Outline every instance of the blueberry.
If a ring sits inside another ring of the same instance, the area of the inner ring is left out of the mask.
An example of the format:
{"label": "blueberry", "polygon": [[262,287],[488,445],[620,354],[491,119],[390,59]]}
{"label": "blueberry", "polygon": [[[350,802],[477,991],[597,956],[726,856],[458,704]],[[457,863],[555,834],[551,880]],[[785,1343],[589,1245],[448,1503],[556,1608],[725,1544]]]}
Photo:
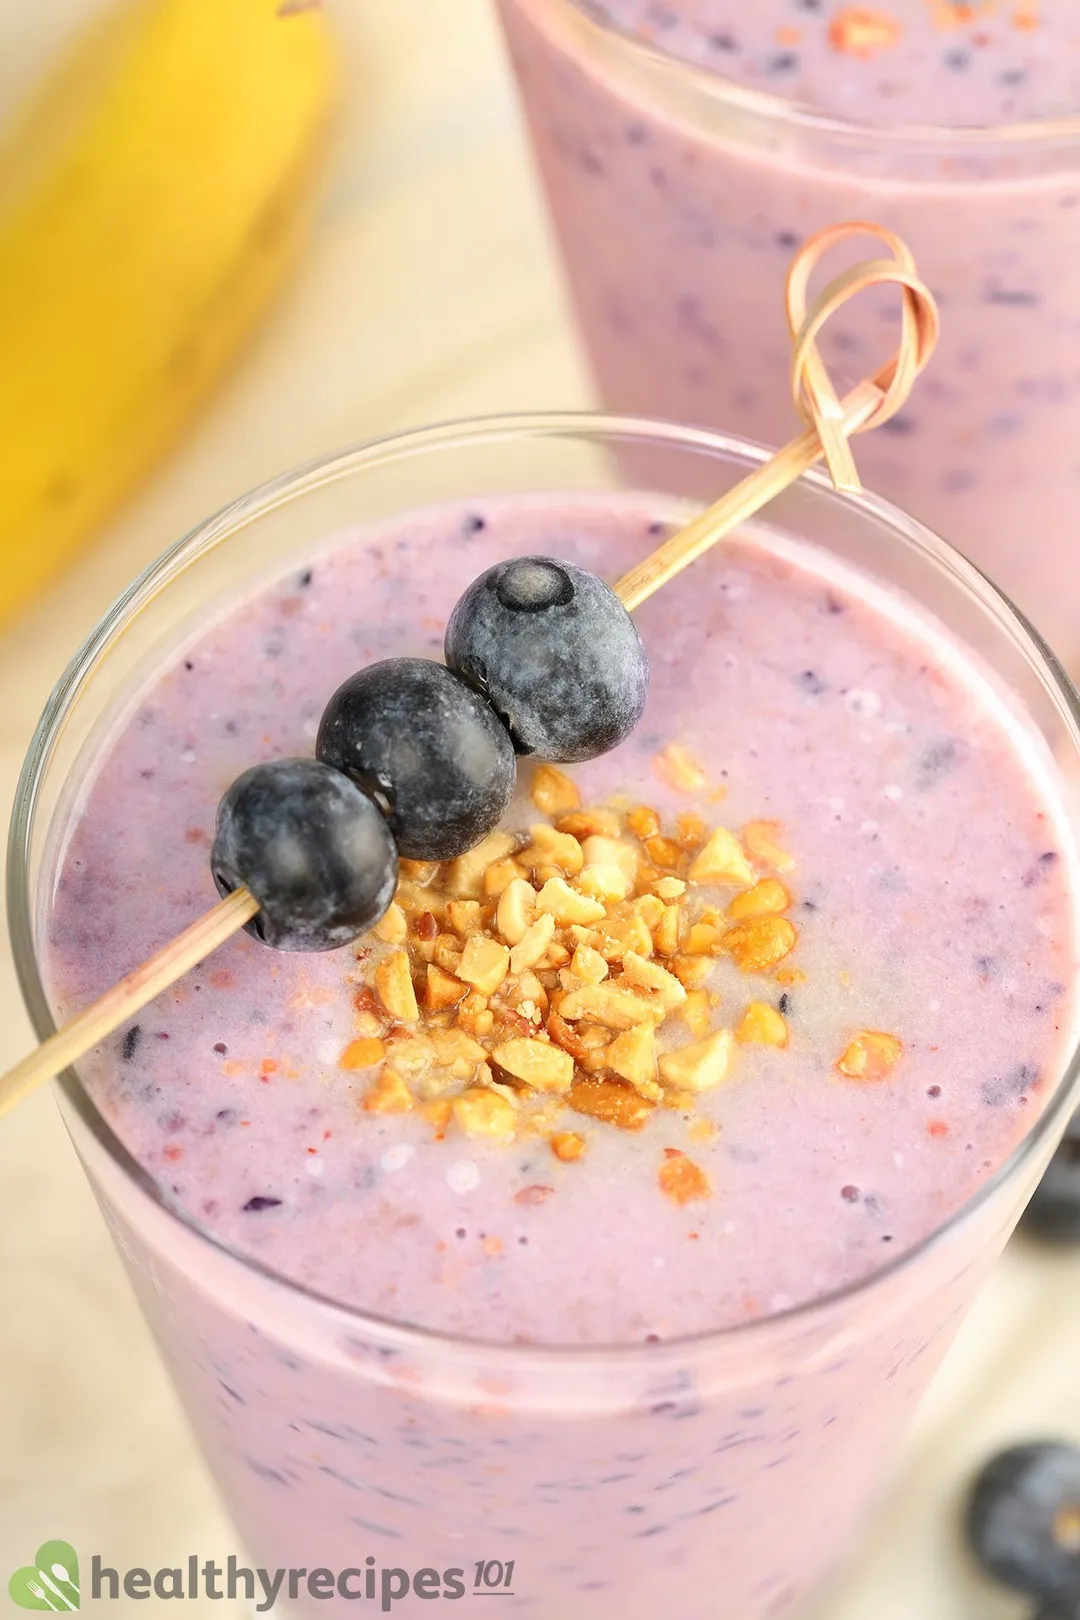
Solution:
{"label": "blueberry", "polygon": [[400,657],[373,664],[347,680],[331,698],[321,720],[316,745],[317,757],[353,779],[385,811],[402,857],[421,860],[448,860],[474,847],[500,822],[514,792],[516,768],[513,746],[506,731],[488,705],[466,683],[440,663]]}
{"label": "blueberry", "polygon": [[392,836],[378,807],[349,779],[313,759],[281,759],[253,767],[236,779],[220,802],[211,859],[213,877],[222,895],[245,885],[259,902],[261,910],[247,926],[249,932],[274,948],[293,951],[329,950],[346,945],[372,927],[384,915],[396,888],[398,863]]}
{"label": "blueberry", "polygon": [[1080,1447],[1060,1442],[1022,1444],[1004,1451],[990,1460],[974,1482],[967,1505],[966,1530],[971,1547],[983,1568],[1008,1586],[1044,1598],[1064,1597],[1080,1588]]}
{"label": "blueberry", "polygon": [[1080,1620],[1080,1586],[1073,1594],[1054,1600],[1038,1610],[1033,1620]]}
{"label": "blueberry", "polygon": [[1057,1242],[1080,1242],[1080,1113],[1077,1113],[1067,1128],[1065,1136],[1027,1208],[1022,1221],[1023,1228],[1041,1238]]}
{"label": "blueberry", "polygon": [[446,662],[487,698],[507,727],[517,751],[559,763],[591,759],[615,747],[631,733],[643,713],[649,685],[648,659],[634,623],[614,592],[597,577],[569,563],[535,555],[496,564],[473,582],[454,608],[446,631]]}

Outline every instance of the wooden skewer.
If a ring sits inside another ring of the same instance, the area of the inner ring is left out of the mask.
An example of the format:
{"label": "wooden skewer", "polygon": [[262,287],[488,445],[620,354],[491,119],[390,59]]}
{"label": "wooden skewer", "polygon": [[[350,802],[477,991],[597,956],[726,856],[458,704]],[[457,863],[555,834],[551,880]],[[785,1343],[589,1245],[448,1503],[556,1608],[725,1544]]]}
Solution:
{"label": "wooden skewer", "polygon": [[[786,288],[787,316],[793,340],[791,383],[796,408],[810,423],[806,431],[761,465],[627,574],[614,587],[630,611],[771,500],[823,456],[836,487],[856,492],[861,487],[848,440],[857,433],[881,423],[900,409],[934,349],[938,334],[938,313],[932,296],[919,278],[911,255],[903,241],[873,223],[853,222],[831,227],[808,240],[793,261]],[[78,1060],[250,921],[260,908],[252,895],[243,887],[219,903],[0,1078],[0,1117],[31,1090]],[[893,359],[839,400],[814,341],[828,318],[851,297],[873,285],[896,284],[902,289],[902,338]],[[867,261],[838,276],[826,286],[809,311],[805,308],[809,279],[819,259],[839,241],[869,233],[889,246],[894,258]]]}

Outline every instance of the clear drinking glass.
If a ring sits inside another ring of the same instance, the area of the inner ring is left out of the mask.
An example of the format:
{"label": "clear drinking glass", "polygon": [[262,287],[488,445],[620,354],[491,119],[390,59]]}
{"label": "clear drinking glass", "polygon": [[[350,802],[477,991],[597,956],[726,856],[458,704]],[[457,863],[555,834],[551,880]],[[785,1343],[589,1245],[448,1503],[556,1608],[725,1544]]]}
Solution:
{"label": "clear drinking glass", "polygon": [[[869,486],[905,507],[970,556],[1020,604],[1072,669],[1080,668],[1080,575],[1072,561],[1080,503],[1080,176],[1080,118],[982,130],[863,127],[809,112],[777,96],[738,85],[617,31],[600,0],[498,0],[581,329],[604,406],[737,430],[767,443],[783,443],[795,430],[788,381],[790,355],[780,319],[785,271],[801,239],[838,219],[873,219],[902,235],[943,307],[944,331],[934,362],[900,417],[860,445],[859,464]],[[880,300],[856,300],[823,332],[819,345],[833,377],[855,381],[885,358]]]}
{"label": "clear drinking glass", "polygon": [[[786,1613],[816,1586],[852,1542],[910,1413],[1053,1151],[1078,1092],[1078,1054],[1071,1052],[1024,1144],[968,1205],[926,1241],[858,1285],[755,1324],[675,1342],[566,1349],[464,1341],[382,1320],[315,1295],[233,1252],[174,1204],[131,1158],[72,1071],[58,1085],[66,1121],[147,1316],[253,1565],[329,1569],[360,1593],[368,1570],[405,1571],[463,1569],[467,1589],[514,1561],[503,1609],[544,1620],[656,1620],[756,1620]],[[226,599],[295,564],[331,532],[427,504],[502,492],[615,491],[626,487],[625,467],[647,463],[658,500],[685,514],[688,489],[722,490],[763,460],[765,450],[708,433],[629,419],[547,415],[436,428],[360,448],[278,479],[212,517],[151,567],[111,610],[73,662],[47,706],[26,761],[12,822],[8,883],[11,936],[23,992],[40,1037],[54,1027],[37,960],[59,839],[77,797],[86,759],[136,678]],[[872,496],[842,497],[811,473],[769,508],[769,525],[805,538],[906,591],[996,671],[1056,755],[1072,825],[1080,827],[1080,710],[1076,694],[1038,638],[972,567],[914,521]],[[300,1613],[349,1612],[347,1596],[313,1601],[298,1584]],[[430,1614],[428,1600],[412,1595],[389,1605],[400,1617]],[[667,1535],[651,1533],[659,1502]]]}

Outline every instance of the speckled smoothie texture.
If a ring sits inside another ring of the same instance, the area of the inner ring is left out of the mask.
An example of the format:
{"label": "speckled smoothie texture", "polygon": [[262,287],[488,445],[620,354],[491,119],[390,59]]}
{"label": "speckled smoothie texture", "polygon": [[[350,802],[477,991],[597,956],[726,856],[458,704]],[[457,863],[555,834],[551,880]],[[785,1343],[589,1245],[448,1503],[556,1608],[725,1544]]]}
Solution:
{"label": "speckled smoothie texture", "polygon": [[[1022,605],[1068,662],[1080,659],[1080,587],[1070,560],[1080,499],[1080,298],[1072,269],[1080,256],[1080,16],[1071,0],[957,6],[945,0],[897,0],[867,8],[826,0],[589,0],[499,0],[507,36],[577,314],[605,404],[735,430],[776,445],[791,437],[796,420],[790,398],[782,282],[793,254],[806,236],[839,220],[871,218],[903,236],[942,307],[943,333],[938,353],[901,416],[859,443],[858,461],[867,484],[913,512],[968,554]],[[895,299],[870,295],[847,306],[818,340],[830,371],[842,385],[874,372],[895,341]],[[1042,126],[1012,140],[1003,131],[1022,120]],[[724,87],[765,98],[735,106]]]}
{"label": "speckled smoothie texture", "polygon": [[[151,1208],[111,1169],[100,1171],[104,1203],[189,1410],[253,1558],[265,1565],[468,1567],[477,1559],[516,1559],[515,1591],[503,1608],[548,1620],[598,1620],[616,1601],[627,1620],[753,1620],[786,1612],[847,1542],[888,1445],[1009,1224],[1001,1197],[913,1268],[804,1320],[782,1313],[864,1279],[941,1225],[1012,1152],[1057,1080],[1073,1018],[1074,902],[1051,762],[1018,710],[913,607],[811,548],[760,529],[711,553],[636,615],[654,667],[649,707],[636,735],[612,754],[573,771],[587,803],[614,797],[737,827],[758,816],[778,821],[791,854],[796,983],[716,963],[717,1021],[734,1025],[752,998],[783,1009],[791,1035],[787,1050],[740,1046],[729,1084],[701,1096],[693,1117],[661,1107],[637,1134],[569,1115],[588,1143],[583,1160],[561,1164],[541,1140],[502,1147],[359,1106],[368,1078],[337,1065],[354,1032],[355,951],[290,957],[242,937],[228,944],[85,1062],[83,1076],[114,1131],[170,1201],[234,1251],[349,1308],[510,1348],[522,1361],[463,1345],[443,1364],[438,1345],[334,1314],[225,1257]],[[355,667],[388,654],[438,656],[446,617],[467,581],[506,554],[546,551],[612,577],[656,546],[667,516],[642,498],[543,497],[421,512],[389,528],[343,536],[190,641],[131,700],[106,739],[65,834],[45,925],[48,976],[59,1015],[83,1005],[213,900],[206,858],[217,798],[254,760],[309,750],[325,698]],[[904,1055],[888,1079],[858,1084],[837,1074],[836,1061],[859,1028],[894,1032]],[[710,1180],[711,1196],[679,1208],[659,1192],[657,1171],[670,1147],[690,1153]],[[702,762],[708,782],[696,792],[676,791],[657,770],[657,754],[675,740]],[[551,1345],[636,1347],[643,1364],[545,1360]],[[753,1323],[761,1337],[681,1349],[674,1337]],[[392,1605],[398,1616],[430,1612],[416,1593]],[[692,1129],[703,1116],[718,1127],[708,1142]],[[523,799],[510,822],[537,819]]]}

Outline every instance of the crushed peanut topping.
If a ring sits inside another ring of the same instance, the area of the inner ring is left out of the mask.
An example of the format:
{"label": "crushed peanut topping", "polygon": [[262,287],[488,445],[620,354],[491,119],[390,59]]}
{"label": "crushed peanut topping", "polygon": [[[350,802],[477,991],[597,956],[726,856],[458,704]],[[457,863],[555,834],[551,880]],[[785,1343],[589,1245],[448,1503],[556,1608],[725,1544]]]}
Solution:
{"label": "crushed peanut topping", "polygon": [[769,1004],[756,1001],[751,1002],[735,1032],[736,1039],[743,1043],[765,1045],[780,1048],[786,1047],[788,1043],[788,1029],[783,1015]]}
{"label": "crushed peanut topping", "polygon": [[547,764],[541,764],[536,768],[532,782],[531,795],[534,805],[545,814],[554,818],[566,813],[580,810],[581,798],[576,783],[559,769]]}
{"label": "crushed peanut topping", "polygon": [[844,1078],[861,1081],[874,1081],[886,1078],[898,1064],[903,1052],[902,1043],[898,1037],[887,1033],[863,1030],[859,1032],[845,1050],[837,1062],[837,1070]]}
{"label": "crushed peanut topping", "polygon": [[698,1165],[679,1149],[664,1149],[665,1155],[658,1178],[661,1191],[672,1203],[681,1206],[693,1201],[710,1198],[712,1189],[708,1178]]}
{"label": "crushed peanut topping", "polygon": [[[546,818],[521,833],[497,830],[475,849],[444,865],[404,861],[395,902],[358,954],[353,997],[357,1032],[337,1061],[345,1071],[373,1071],[359,1105],[370,1114],[417,1112],[440,1140],[455,1133],[500,1144],[539,1136],[567,1166],[587,1153],[588,1134],[565,1128],[575,1115],[597,1130],[641,1131],[652,1117],[688,1116],[688,1141],[712,1141],[719,1127],[699,1110],[702,1094],[728,1082],[740,1047],[789,1045],[788,1020],[767,1000],[750,1000],[733,1028],[723,1027],[720,996],[710,982],[725,957],[740,970],[791,985],[806,977],[787,961],[798,945],[789,875],[796,866],[775,821],[751,821],[738,834],[685,810],[668,827],[650,805],[583,806],[577,784],[560,770],[542,764],[532,776],[531,801]],[[863,1029],[852,1038],[835,1067],[852,1080],[881,1079],[895,1067],[903,1050],[897,1037]],[[666,1148],[659,1188],[676,1205],[711,1196],[708,1179],[686,1154]],[[656,759],[657,774],[681,792],[701,792],[706,774],[686,750],[675,744]]]}
{"label": "crushed peanut topping", "polygon": [[829,27],[829,40],[835,50],[860,60],[868,60],[880,52],[894,47],[901,39],[903,30],[898,20],[889,13],[862,6],[846,6],[836,14]]}

